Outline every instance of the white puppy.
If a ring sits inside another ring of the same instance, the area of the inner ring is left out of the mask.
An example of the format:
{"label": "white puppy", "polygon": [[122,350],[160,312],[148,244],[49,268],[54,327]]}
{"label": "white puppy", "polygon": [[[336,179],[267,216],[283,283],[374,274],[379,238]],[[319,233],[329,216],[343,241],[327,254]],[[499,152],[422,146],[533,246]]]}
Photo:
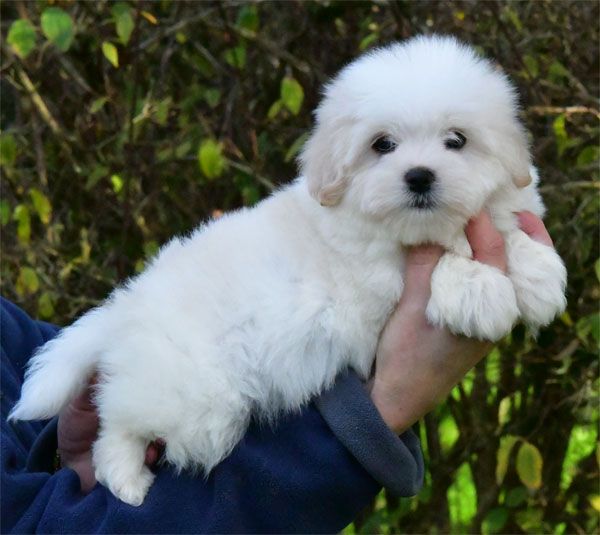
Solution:
{"label": "white puppy", "polygon": [[[520,317],[533,327],[546,324],[565,308],[565,267],[553,249],[533,241],[518,228],[514,212],[528,209],[541,216],[543,208],[532,172],[526,135],[517,118],[516,94],[507,78],[469,48],[451,38],[421,37],[369,53],[348,66],[328,86],[316,114],[317,124],[301,155],[301,177],[255,207],[234,212],[166,245],[146,271],[114,292],[104,305],[88,313],[46,345],[33,357],[13,419],[51,418],[80,391],[96,368],[100,376],[96,400],[102,428],[92,454],[97,478],[125,503],[141,504],[154,476],[144,464],[144,452],[150,440],[166,439],[166,459],[178,468],[201,468],[207,473],[227,455],[245,432],[251,416],[271,419],[282,411],[295,410],[332,383],[339,372],[348,366],[367,379],[373,362],[378,336],[402,293],[403,245],[436,242],[448,248],[433,274],[428,319],[457,333],[494,341],[506,334]],[[486,207],[507,242],[508,274],[473,260],[463,229],[467,220]]]}

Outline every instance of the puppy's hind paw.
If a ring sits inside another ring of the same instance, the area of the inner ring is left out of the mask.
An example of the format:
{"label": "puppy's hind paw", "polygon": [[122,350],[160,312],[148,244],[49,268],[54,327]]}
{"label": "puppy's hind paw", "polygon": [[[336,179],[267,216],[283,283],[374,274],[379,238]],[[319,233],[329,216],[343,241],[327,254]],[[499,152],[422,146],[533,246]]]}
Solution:
{"label": "puppy's hind paw", "polygon": [[93,447],[93,460],[96,480],[109,489],[117,498],[126,503],[136,507],[141,505],[155,477],[148,467],[144,466],[145,452],[147,441],[126,433],[103,430]]}
{"label": "puppy's hind paw", "polygon": [[519,313],[515,291],[509,278],[496,268],[447,252],[440,260],[431,278],[431,296],[426,312],[428,320],[433,324],[447,327],[451,332],[482,340],[496,341],[508,334],[518,319]]}
{"label": "puppy's hind paw", "polygon": [[[132,506],[137,507],[142,504],[155,476],[146,466],[140,472],[133,477],[125,478],[121,478],[117,477],[109,481],[104,482],[115,496],[122,501]],[[97,474],[96,478],[100,481]]]}

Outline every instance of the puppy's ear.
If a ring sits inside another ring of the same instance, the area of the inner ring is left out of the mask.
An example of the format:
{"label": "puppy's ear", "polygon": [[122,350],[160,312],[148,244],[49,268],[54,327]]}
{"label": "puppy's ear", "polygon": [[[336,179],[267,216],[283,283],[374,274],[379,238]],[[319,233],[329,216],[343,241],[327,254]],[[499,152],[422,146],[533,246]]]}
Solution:
{"label": "puppy's ear", "polygon": [[322,206],[334,206],[340,202],[346,189],[349,177],[349,170],[352,162],[353,154],[351,135],[351,126],[348,121],[337,119],[327,121],[318,116],[317,124],[312,134],[306,143],[299,157],[300,169],[306,179],[310,193]]}
{"label": "puppy's ear", "polygon": [[495,154],[509,173],[516,187],[521,188],[528,186],[532,181],[530,170],[532,162],[526,131],[519,123],[515,122],[514,124],[504,130],[504,133],[499,135],[497,131],[490,134],[492,149]]}

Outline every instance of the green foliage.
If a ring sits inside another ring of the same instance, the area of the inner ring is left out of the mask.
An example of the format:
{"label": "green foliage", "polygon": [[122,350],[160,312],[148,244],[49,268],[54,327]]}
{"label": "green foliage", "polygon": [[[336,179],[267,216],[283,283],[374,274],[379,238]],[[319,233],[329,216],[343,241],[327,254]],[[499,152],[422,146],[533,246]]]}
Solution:
{"label": "green foliage", "polygon": [[112,6],[111,11],[115,24],[117,34],[121,43],[126,46],[130,39],[132,33],[135,27],[135,24],[131,10],[128,4],[124,2],[117,2]]}
{"label": "green foliage", "polygon": [[496,473],[495,471],[497,485],[500,485],[504,480],[508,467],[509,460],[513,447],[518,441],[518,437],[508,435],[501,437],[499,447],[497,451],[497,456]]}
{"label": "green foliage", "polygon": [[35,47],[36,35],[35,29],[31,22],[25,19],[20,19],[13,22],[10,27],[7,38],[7,41],[18,55],[22,58],[26,58]]}
{"label": "green foliage", "polygon": [[[101,46],[102,52],[105,57],[115,68],[119,68],[119,62],[118,51],[115,45],[108,41],[104,41]],[[92,109],[98,110],[104,103],[102,100],[99,104],[96,100],[92,106]]]}
{"label": "green foliage", "polygon": [[457,533],[463,533],[470,524],[475,516],[477,511],[477,493],[469,463],[464,463],[455,471],[454,478],[454,482],[448,487],[447,494],[448,504],[451,526],[453,527],[452,532]]}
{"label": "green foliage", "polygon": [[399,500],[382,493],[345,533],[597,533],[599,528],[598,368],[600,273],[598,222],[600,203],[598,80],[598,3],[581,1],[497,2],[197,2],[97,0],[93,2],[4,2],[2,10],[7,46],[2,48],[2,102],[0,132],[2,256],[1,291],[35,316],[64,324],[105,297],[118,282],[140,271],[164,241],[228,210],[253,204],[295,176],[297,155],[306,141],[323,83],[361,51],[419,33],[450,33],[474,44],[480,52],[493,57],[519,88],[523,119],[530,132],[535,162],[542,178],[541,190],[548,209],[546,224],[569,271],[567,313],[535,336],[519,325],[455,388],[447,401],[418,425],[428,468],[423,489],[415,498]]}
{"label": "green foliage", "polygon": [[226,166],[226,162],[223,156],[221,144],[211,139],[206,139],[200,145],[198,153],[198,158],[201,170],[208,179],[213,179],[221,176]]}
{"label": "green foliage", "polygon": [[482,522],[481,531],[483,535],[489,535],[501,533],[508,519],[509,513],[506,508],[502,507],[491,509]]}
{"label": "green foliage", "polygon": [[302,87],[298,81],[292,77],[286,76],[281,83],[280,97],[284,106],[295,115],[299,114],[304,98],[304,92]]}
{"label": "green foliage", "polygon": [[533,445],[525,441],[519,449],[516,460],[516,470],[523,484],[530,489],[535,490],[540,488],[542,484],[542,473],[543,459],[538,449]]}
{"label": "green foliage", "polygon": [[17,148],[16,143],[14,137],[10,134],[2,134],[0,137],[0,165],[7,166],[11,166],[14,164],[17,154]]}
{"label": "green foliage", "polygon": [[56,45],[59,50],[65,52],[69,49],[74,37],[74,27],[70,15],[60,8],[56,7],[49,7],[44,10],[41,16],[41,25],[42,31],[49,41]]}

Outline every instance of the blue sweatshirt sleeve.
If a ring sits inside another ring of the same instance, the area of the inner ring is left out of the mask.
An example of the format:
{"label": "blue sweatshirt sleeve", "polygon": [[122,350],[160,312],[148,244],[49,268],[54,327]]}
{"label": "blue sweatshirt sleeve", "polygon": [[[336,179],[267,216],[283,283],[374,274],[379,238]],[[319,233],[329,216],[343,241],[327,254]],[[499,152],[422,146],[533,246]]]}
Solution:
{"label": "blue sweatshirt sleeve", "polygon": [[411,432],[397,437],[385,426],[357,377],[350,372],[341,376],[334,387],[300,412],[285,416],[274,427],[252,424],[243,440],[226,460],[216,467],[207,479],[187,472],[178,474],[168,465],[159,466],[156,479],[143,505],[136,508],[120,502],[99,484],[87,495],[81,494],[78,475],[67,467],[52,473],[56,442],[56,422],[8,424],[5,418],[18,397],[25,365],[33,350],[56,333],[50,325],[33,321],[14,305],[3,300],[1,309],[2,365],[1,509],[3,532],[86,533],[314,533],[337,532],[350,522],[384,485],[400,495],[414,494],[421,484],[423,465],[417,440]]}

